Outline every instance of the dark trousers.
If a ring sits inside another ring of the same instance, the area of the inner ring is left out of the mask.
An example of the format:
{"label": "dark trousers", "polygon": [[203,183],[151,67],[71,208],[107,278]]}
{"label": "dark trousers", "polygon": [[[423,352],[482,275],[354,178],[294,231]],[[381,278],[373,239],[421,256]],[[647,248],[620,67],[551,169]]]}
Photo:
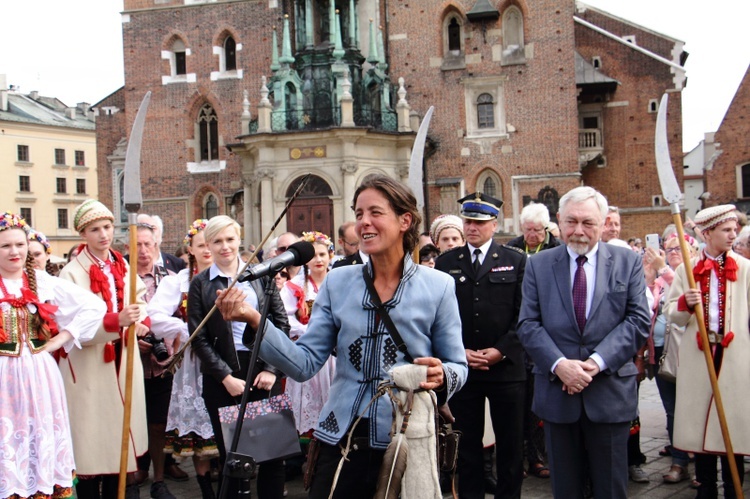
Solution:
{"label": "dark trousers", "polygon": [[630,423],[594,423],[583,413],[579,421],[571,424],[560,424],[544,421],[548,456],[550,465],[553,496],[560,499],[580,499],[584,497],[585,482],[588,475],[593,483],[593,494],[596,499],[626,499],[628,475],[627,470],[627,445]]}
{"label": "dark trousers", "polygon": [[463,499],[485,499],[482,438],[484,433],[485,399],[489,400],[490,414],[495,435],[497,482],[497,487],[494,497],[498,499],[520,498],[523,479],[523,433],[525,386],[525,381],[513,382],[483,381],[471,380],[457,393],[451,398],[449,405],[455,418],[454,428],[464,432],[459,444],[458,470],[459,482],[459,496]]}
{"label": "dark trousers", "polygon": [[[363,419],[355,429],[357,448],[348,454],[348,459],[344,463],[335,488],[334,499],[365,499],[372,498],[375,492],[379,473],[385,450],[370,449],[367,440],[367,421]],[[342,457],[341,448],[337,445],[330,445],[319,442],[320,450],[308,499],[327,499],[330,494],[335,474]],[[339,445],[346,445],[347,437],[343,438]]]}
{"label": "dark trousers", "polygon": [[[218,409],[225,406],[236,405],[240,403],[240,397],[234,398],[227,392],[222,383],[207,375],[203,375],[203,395],[207,410],[209,414],[221,460],[222,466],[226,458],[226,451],[223,434],[219,418]],[[275,460],[263,463],[259,467],[257,485],[259,499],[282,499],[285,479],[283,460]],[[281,393],[281,383],[278,378],[271,392],[254,388],[249,394],[249,401],[257,401]],[[237,353],[240,363],[240,371],[232,374],[236,377],[245,380],[247,375],[250,353],[241,351]],[[239,488],[246,488],[247,484],[237,479],[228,479],[228,498],[238,497]]]}
{"label": "dark trousers", "polygon": [[536,464],[544,464],[546,456],[544,430],[540,418],[532,411],[532,407],[534,388],[534,376],[528,368],[527,375],[525,401],[524,432],[525,448],[525,457],[530,469]]}
{"label": "dark trousers", "polygon": [[[715,499],[718,497],[717,476],[717,455],[695,453],[695,462],[696,480],[701,484],[698,490],[697,499]],[[722,478],[724,485],[724,499],[734,499],[736,494],[728,462],[727,456],[721,456]],[[734,455],[735,460],[739,474],[740,482],[744,484],[744,463],[743,456],[739,455]]]}

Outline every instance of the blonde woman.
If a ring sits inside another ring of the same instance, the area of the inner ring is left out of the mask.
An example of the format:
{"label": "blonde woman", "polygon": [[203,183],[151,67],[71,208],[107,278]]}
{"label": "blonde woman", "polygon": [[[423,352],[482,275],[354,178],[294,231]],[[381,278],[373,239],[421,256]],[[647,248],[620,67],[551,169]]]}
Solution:
{"label": "blonde woman", "polygon": [[[238,404],[243,393],[248,372],[252,371],[253,387],[248,400],[255,401],[281,393],[281,372],[259,359],[255,366],[249,366],[252,344],[246,345],[243,341],[246,333],[253,342],[256,330],[245,323],[224,320],[221,314],[214,313],[192,343],[193,350],[201,361],[201,371],[203,375],[203,395],[213,428],[222,461],[226,460],[226,451],[218,411],[220,407]],[[240,240],[240,227],[231,217],[220,215],[210,219],[203,233],[214,260],[211,266],[193,278],[189,290],[188,327],[191,335],[213,306],[219,290],[226,289],[241,267],[239,252]],[[267,461],[260,467],[257,486],[259,499],[282,499],[285,478],[283,461]],[[268,277],[249,282],[237,283],[234,288],[244,291],[248,307],[262,307],[264,300],[269,299],[265,293]],[[269,320],[288,334],[289,326],[283,304],[274,285],[269,312]],[[238,497],[239,481],[230,478],[228,485],[229,498]]]}

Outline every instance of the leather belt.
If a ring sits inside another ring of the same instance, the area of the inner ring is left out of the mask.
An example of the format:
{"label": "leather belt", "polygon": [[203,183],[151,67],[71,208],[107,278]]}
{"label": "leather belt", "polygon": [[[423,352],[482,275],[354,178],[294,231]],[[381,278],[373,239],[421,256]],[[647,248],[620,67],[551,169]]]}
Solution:
{"label": "leather belt", "polygon": [[716,332],[714,331],[709,330],[708,332],[707,330],[707,335],[709,343],[712,345],[718,344],[722,342],[724,335]]}

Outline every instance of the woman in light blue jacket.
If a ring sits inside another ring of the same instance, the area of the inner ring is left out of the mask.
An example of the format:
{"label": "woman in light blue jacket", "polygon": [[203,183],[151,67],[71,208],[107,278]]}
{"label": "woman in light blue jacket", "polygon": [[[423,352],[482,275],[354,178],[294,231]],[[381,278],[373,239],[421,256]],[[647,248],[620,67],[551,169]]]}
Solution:
{"label": "woman in light blue jacket", "polygon": [[[321,446],[309,498],[328,497],[341,454],[338,443],[345,444],[348,431],[357,417],[364,412],[364,419],[355,427],[354,436],[357,450],[350,453],[337,481],[335,498],[372,497],[384,451],[390,440],[392,417],[391,401],[383,396],[367,408],[381,381],[388,379],[388,370],[407,362],[378,314],[363,277],[363,270],[371,275],[378,295],[387,310],[415,363],[427,366],[427,378],[420,387],[435,390],[440,405],[462,387],[467,375],[467,363],[461,337],[461,326],[453,279],[449,275],[412,263],[411,254],[418,239],[418,228],[421,221],[414,196],[408,188],[388,176],[374,175],[366,178],[356,191],[353,202],[360,249],[370,256],[369,264],[343,267],[330,272],[317,297],[306,334],[295,344],[269,322],[260,352],[263,359],[297,381],[307,380],[319,370],[332,352],[337,351],[337,371],[331,387],[329,399],[323,408],[315,435]],[[220,296],[216,303],[226,320],[242,320],[257,328],[261,315],[242,301],[242,291],[232,289]]]}

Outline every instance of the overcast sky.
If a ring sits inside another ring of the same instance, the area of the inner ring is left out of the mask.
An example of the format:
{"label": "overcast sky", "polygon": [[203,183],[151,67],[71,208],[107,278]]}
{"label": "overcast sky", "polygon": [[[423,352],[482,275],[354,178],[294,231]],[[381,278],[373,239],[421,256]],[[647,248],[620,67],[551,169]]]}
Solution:
{"label": "overcast sky", "polygon": [[[9,15],[0,31],[0,74],[6,74],[8,83],[20,86],[24,94],[36,89],[43,95],[58,98],[71,107],[79,102],[95,103],[123,85],[121,21],[122,0],[27,0],[16,11],[27,15],[28,19]],[[691,0],[588,0],[589,4],[656,31],[684,41],[690,55],[685,66],[689,81],[683,95],[683,148],[686,152],[696,146],[705,133],[717,129],[750,62],[750,45],[747,41],[747,21],[750,17],[750,0],[718,0],[708,3]]]}

